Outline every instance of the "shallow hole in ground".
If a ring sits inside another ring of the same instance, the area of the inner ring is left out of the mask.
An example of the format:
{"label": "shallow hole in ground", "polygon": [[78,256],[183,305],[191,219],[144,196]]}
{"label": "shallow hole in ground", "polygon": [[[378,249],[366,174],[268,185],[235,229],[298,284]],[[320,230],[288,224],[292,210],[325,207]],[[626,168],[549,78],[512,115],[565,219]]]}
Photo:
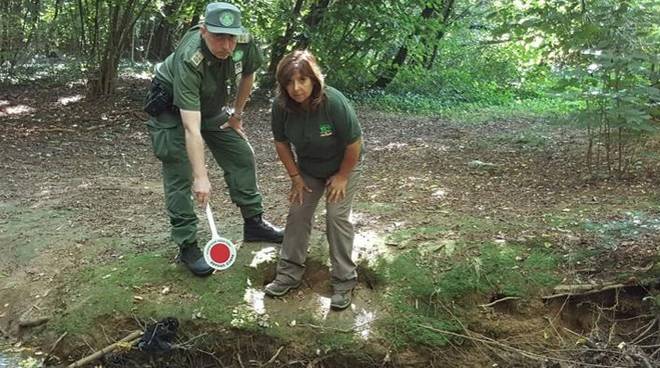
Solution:
{"label": "shallow hole in ground", "polygon": [[635,329],[648,322],[646,318],[654,315],[651,293],[655,290],[656,293],[658,288],[646,288],[639,286],[629,286],[586,295],[578,295],[552,299],[546,303],[552,315],[557,316],[562,327],[579,334],[587,334],[597,328],[617,322],[617,328],[623,332],[628,329]]}

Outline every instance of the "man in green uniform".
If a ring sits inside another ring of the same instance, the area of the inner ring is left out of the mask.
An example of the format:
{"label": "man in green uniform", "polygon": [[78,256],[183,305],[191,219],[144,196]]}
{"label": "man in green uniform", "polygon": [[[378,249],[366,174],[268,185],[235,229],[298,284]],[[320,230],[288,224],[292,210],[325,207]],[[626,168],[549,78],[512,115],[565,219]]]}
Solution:
{"label": "man in green uniform", "polygon": [[[204,22],[188,31],[174,52],[156,67],[156,73],[145,109],[151,116],[148,123],[155,155],[161,160],[166,204],[172,227],[171,236],[180,248],[178,259],[196,276],[209,275],[213,270],[205,261],[196,239],[198,221],[191,194],[202,208],[208,203],[211,192],[204,156],[204,141],[223,171],[232,201],[239,207],[244,218],[244,241],[266,241],[281,243],[284,232],[262,219],[262,198],[257,186],[253,152],[242,129],[242,113],[253,85],[255,72],[264,61],[256,44],[241,24],[241,14],[238,8],[228,3],[216,2],[207,5]],[[238,84],[233,110],[226,107],[230,87],[237,80]]]}

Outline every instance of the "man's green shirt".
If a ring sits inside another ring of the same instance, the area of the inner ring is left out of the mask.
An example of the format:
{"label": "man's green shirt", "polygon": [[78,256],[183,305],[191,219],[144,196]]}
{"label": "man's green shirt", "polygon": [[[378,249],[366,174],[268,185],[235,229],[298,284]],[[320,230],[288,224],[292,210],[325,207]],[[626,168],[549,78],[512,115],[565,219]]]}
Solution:
{"label": "man's green shirt", "polygon": [[239,38],[236,48],[230,58],[223,60],[216,58],[208,49],[200,34],[200,26],[194,26],[184,36],[176,50],[161,63],[156,66],[156,76],[173,95],[173,104],[181,109],[201,112],[203,122],[213,122],[221,115],[222,108],[227,103],[228,93],[228,87],[243,75],[248,75],[255,72],[263,63],[263,58],[256,43],[248,35],[244,41]]}
{"label": "man's green shirt", "polygon": [[305,173],[317,178],[326,178],[336,173],[340,167],[346,147],[360,139],[362,135],[361,128],[354,110],[344,95],[334,88],[326,86],[325,93],[327,99],[313,112],[298,112],[286,111],[276,100],[272,107],[272,118],[271,125],[275,141],[291,143],[295,149],[299,168]]}

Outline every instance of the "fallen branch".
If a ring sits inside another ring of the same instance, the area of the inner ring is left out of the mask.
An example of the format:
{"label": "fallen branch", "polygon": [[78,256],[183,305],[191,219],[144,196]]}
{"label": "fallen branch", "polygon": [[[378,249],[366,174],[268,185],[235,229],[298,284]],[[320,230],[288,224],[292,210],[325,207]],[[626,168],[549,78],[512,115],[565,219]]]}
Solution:
{"label": "fallen branch", "polygon": [[281,346],[273,356],[265,363],[260,365],[260,367],[264,367],[274,362],[284,348],[284,346]]}
{"label": "fallen branch", "polygon": [[20,328],[34,327],[45,323],[49,321],[51,319],[48,317],[40,317],[35,319],[29,320],[22,320],[18,323]]}
{"label": "fallen branch", "polygon": [[632,287],[636,286],[645,287],[651,287],[660,283],[660,277],[654,279],[633,283],[623,284],[619,283],[601,284],[586,284],[564,285],[559,285],[553,288],[555,294],[541,297],[545,300],[562,297],[575,296],[584,296],[611,290],[615,290],[627,287]]}
{"label": "fallen branch", "polygon": [[511,300],[518,300],[521,298],[519,297],[503,297],[505,298],[498,299],[492,302],[487,304],[483,304],[479,305],[480,307],[485,308],[491,307],[501,302]]}
{"label": "fallen branch", "polygon": [[94,353],[71,364],[66,368],[72,368],[81,367],[100,358],[106,354],[111,352],[115,350],[122,345],[127,344],[131,346],[143,335],[143,331],[135,331],[130,334],[122,339],[106,347],[99,351],[94,352]]}
{"label": "fallen branch", "polygon": [[[560,285],[562,288],[558,290],[559,286],[555,288],[555,292],[556,291],[566,290],[566,292],[543,296],[542,299],[545,300],[553,299],[562,297],[579,296],[584,296],[604,292],[604,291],[620,289],[631,285],[617,284],[604,285],[606,286],[598,285]],[[597,287],[602,286],[599,288]]]}

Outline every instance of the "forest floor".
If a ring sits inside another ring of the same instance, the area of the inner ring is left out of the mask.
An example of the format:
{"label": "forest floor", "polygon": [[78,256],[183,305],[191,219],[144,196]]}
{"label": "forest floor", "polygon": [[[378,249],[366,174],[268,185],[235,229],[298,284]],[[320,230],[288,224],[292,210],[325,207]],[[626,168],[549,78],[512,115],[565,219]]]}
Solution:
{"label": "forest floor", "polygon": [[[367,150],[360,191],[353,206],[356,229],[355,257],[360,261],[360,279],[351,308],[341,312],[329,310],[330,288],[322,205],[318,212],[304,286],[284,298],[264,298],[262,287],[273,278],[278,248],[268,243],[241,244],[242,218],[226,193],[220,169],[208,161],[215,191],[211,201],[221,233],[240,246],[235,266],[204,279],[194,278],[174,261],[176,246],[169,240],[159,163],[153,154],[140,102],[148,80],[122,80],[116,97],[87,101],[81,85],[47,87],[27,86],[2,89],[0,101],[0,333],[13,348],[31,346],[52,365],[71,363],[157,320],[173,315],[181,322],[173,353],[115,352],[104,359],[105,367],[217,367],[365,367],[388,366],[486,367],[656,366],[660,360],[658,277],[660,273],[660,164],[652,155],[625,180],[590,175],[584,166],[585,133],[541,118],[510,118],[468,123],[358,108]],[[271,142],[268,103],[253,102],[248,109],[245,128],[255,152],[267,220],[284,225],[289,181]],[[200,212],[200,240],[209,239],[209,231]]]}

